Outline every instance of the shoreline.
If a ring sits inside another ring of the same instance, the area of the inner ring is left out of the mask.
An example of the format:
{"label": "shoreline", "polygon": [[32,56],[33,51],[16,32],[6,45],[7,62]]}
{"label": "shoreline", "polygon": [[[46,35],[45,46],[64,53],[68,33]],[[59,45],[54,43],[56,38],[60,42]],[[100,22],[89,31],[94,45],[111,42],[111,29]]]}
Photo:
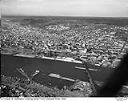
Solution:
{"label": "shoreline", "polygon": [[[12,48],[11,49],[9,48],[2,48],[4,49],[0,49],[2,50],[1,53],[2,54],[10,55],[17,56],[25,57],[32,58],[37,58],[46,59],[55,60],[67,62],[78,63],[82,64],[82,62],[74,59],[70,57],[62,57],[58,56],[54,58],[55,57],[41,56],[37,56],[31,53],[25,54],[24,53],[25,50],[29,51],[28,52],[32,50],[26,49],[16,50]],[[22,50],[23,50],[22,52],[18,52]],[[11,51],[11,52],[8,51],[12,50]],[[52,51],[54,51],[53,49]],[[7,52],[6,53],[6,51],[7,51]],[[56,50],[56,52],[57,52],[57,51]],[[26,51],[26,53],[27,53],[27,52]]]}

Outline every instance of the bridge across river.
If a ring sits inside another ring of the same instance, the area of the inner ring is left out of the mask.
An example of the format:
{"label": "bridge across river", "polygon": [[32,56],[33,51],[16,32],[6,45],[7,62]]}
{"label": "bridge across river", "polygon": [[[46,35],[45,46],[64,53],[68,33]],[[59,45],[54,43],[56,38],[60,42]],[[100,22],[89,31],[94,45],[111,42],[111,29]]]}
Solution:
{"label": "bridge across river", "polygon": [[[23,77],[17,70],[17,68],[22,68],[29,76],[37,70],[39,70],[39,74],[38,74],[32,79],[35,81],[41,84],[44,84],[50,86],[54,86],[63,87],[64,85],[69,86],[72,84],[73,84],[74,80],[79,79],[83,81],[89,81],[88,78],[87,74],[85,71],[85,67],[80,63],[70,62],[57,60],[53,59],[43,58],[32,57],[16,56],[4,54],[1,54],[1,74],[14,77]],[[111,73],[114,70],[111,68],[106,68],[92,65],[87,63],[86,65],[89,66],[89,69],[94,79],[94,80],[102,82],[106,81],[108,77]],[[56,75],[58,76],[55,76]]]}

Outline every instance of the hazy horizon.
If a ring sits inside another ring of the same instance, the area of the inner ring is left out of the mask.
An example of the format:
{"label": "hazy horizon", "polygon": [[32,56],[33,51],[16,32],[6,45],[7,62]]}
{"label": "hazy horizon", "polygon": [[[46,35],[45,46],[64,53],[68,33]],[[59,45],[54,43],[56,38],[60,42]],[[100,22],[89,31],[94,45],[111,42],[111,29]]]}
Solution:
{"label": "hazy horizon", "polygon": [[1,4],[1,15],[4,16],[58,16],[75,17],[115,17],[119,18],[122,17],[128,17],[128,0],[2,0],[0,6]]}
{"label": "hazy horizon", "polygon": [[108,16],[110,17],[102,16],[63,16],[65,15],[61,16],[57,16],[59,15],[54,16],[50,15],[3,15],[0,17],[67,17],[71,18],[70,17],[77,18],[81,17],[79,18],[124,18],[128,19],[128,17],[114,17]]}

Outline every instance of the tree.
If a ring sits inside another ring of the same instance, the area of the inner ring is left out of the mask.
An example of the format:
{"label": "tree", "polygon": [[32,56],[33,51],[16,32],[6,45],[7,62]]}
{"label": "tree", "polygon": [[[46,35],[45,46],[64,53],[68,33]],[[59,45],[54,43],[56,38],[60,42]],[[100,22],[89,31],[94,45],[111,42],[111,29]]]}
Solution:
{"label": "tree", "polygon": [[92,90],[92,94],[93,96],[97,94],[96,84],[95,83],[93,77],[90,72],[89,70],[89,66],[87,64],[84,59],[80,58],[79,58],[81,62],[82,60],[82,62],[84,66],[89,79],[89,81],[91,85]]}

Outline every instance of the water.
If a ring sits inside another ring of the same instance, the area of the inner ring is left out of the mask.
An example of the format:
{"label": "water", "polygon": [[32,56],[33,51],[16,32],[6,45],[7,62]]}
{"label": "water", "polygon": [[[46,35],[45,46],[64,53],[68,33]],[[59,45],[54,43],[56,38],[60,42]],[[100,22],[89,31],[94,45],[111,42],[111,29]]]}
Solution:
{"label": "water", "polygon": [[[64,85],[69,86],[73,84],[73,80],[79,79],[83,81],[87,81],[88,83],[88,77],[82,64],[80,63],[67,62],[63,61],[47,59],[36,58],[26,57],[16,56],[4,54],[1,54],[1,72],[3,75],[15,77],[23,77],[17,70],[17,68],[22,68],[28,75],[29,76],[37,70],[39,70],[39,73],[32,79],[35,81],[41,84],[44,84],[50,86],[56,86],[63,87]],[[106,81],[108,77],[113,70],[114,69],[99,67],[88,64],[86,65],[90,67],[89,70],[90,70],[93,77],[96,81],[100,81],[102,82]],[[60,76],[61,76],[61,78],[55,77],[50,76],[51,73],[56,74]],[[63,78],[67,78],[68,79],[63,79]]]}

